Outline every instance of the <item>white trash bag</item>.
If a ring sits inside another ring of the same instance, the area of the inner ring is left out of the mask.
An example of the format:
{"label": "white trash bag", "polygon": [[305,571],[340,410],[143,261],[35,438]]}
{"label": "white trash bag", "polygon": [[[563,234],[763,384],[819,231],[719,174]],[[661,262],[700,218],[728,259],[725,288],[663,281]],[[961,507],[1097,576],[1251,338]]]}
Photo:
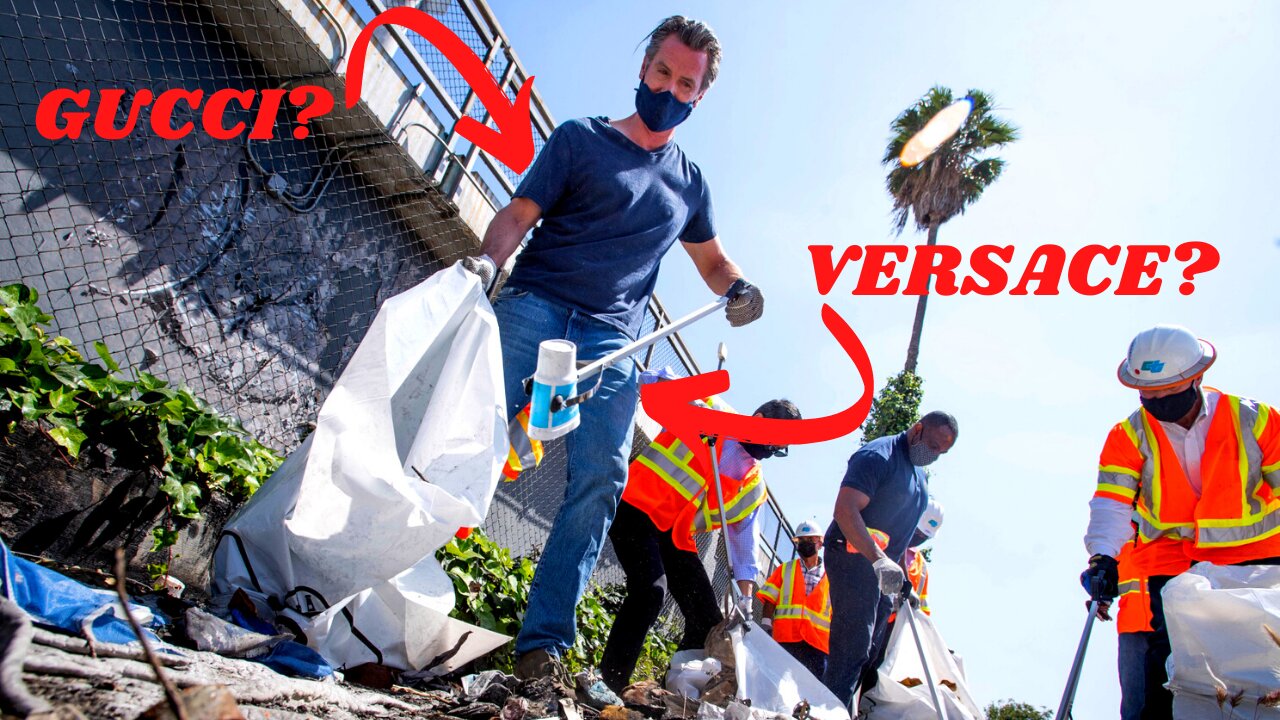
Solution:
{"label": "white trash bag", "polygon": [[693,699],[699,699],[709,680],[722,670],[722,663],[716,658],[707,656],[703,650],[686,650],[674,653],[670,661],[670,667],[666,675],[665,684],[667,689]]}
{"label": "white trash bag", "polygon": [[[1280,634],[1280,566],[1218,566],[1200,562],[1184,573],[1169,581],[1162,592],[1164,611],[1171,643],[1168,687],[1174,694],[1174,718],[1280,718],[1280,708],[1260,706],[1261,697],[1280,689],[1280,648],[1265,628]],[[1229,700],[1219,705],[1219,688]]]}
{"label": "white trash bag", "polygon": [[[969,693],[964,675],[928,615],[919,610],[905,606],[898,610],[898,617],[890,634],[885,658],[879,669],[877,685],[861,697],[859,718],[879,718],[885,720],[937,720],[938,716],[909,620],[903,613],[913,613],[935,686],[949,720],[980,720],[985,717]],[[903,684],[904,680],[915,686],[909,687]]]}
{"label": "white trash bag", "polygon": [[822,682],[767,634],[754,621],[732,628],[729,632],[733,646],[739,699],[750,699],[752,709],[770,711],[789,716],[802,699],[810,704],[810,715],[818,720],[849,720],[848,710]]}
{"label": "white trash bag", "polygon": [[339,669],[374,662],[402,669],[448,672],[505,643],[509,638],[446,617],[454,606],[453,584],[433,556],[462,527],[479,527],[486,516],[508,449],[502,362],[496,317],[476,278],[457,263],[385,302],[321,409],[313,432],[226,526],[215,554],[213,595],[224,602],[239,588],[251,596],[263,617],[294,622],[307,635],[308,643]]}

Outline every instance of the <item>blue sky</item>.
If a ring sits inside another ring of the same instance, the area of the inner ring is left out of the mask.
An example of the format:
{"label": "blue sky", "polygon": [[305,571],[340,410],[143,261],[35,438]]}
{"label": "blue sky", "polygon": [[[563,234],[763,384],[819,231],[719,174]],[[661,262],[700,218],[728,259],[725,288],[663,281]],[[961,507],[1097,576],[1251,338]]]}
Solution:
{"label": "blue sky", "polygon": [[[823,301],[838,309],[868,346],[879,384],[902,367],[916,298],[852,296],[853,278],[841,280],[827,297],[818,295],[806,246],[893,243],[881,158],[891,119],[934,84],[993,93],[1001,116],[1021,127],[1022,139],[1004,152],[1007,172],[976,206],[941,229],[940,241],[968,251],[981,244],[1015,245],[1022,259],[1037,245],[1213,243],[1222,254],[1220,267],[1198,278],[1194,295],[1177,294],[1181,263],[1170,263],[1159,296],[934,297],[929,305],[919,370],[926,382],[925,407],[951,410],[963,426],[957,447],[934,466],[933,490],[947,510],[937,543],[931,585],[936,624],[954,650],[964,656],[973,692],[981,703],[1007,697],[1055,708],[1084,620],[1084,596],[1075,579],[1086,561],[1082,540],[1100,446],[1109,428],[1138,405],[1136,394],[1115,382],[1115,370],[1133,333],[1157,322],[1180,322],[1216,344],[1221,356],[1207,380],[1226,390],[1280,404],[1273,358],[1280,349],[1280,328],[1269,295],[1280,260],[1275,170],[1280,144],[1273,129],[1280,107],[1273,74],[1280,65],[1280,5],[1272,3],[1024,3],[702,2],[592,3],[491,0],[491,5],[556,118],[630,115],[641,57],[636,43],[665,15],[681,13],[708,21],[726,48],[719,80],[676,136],[681,146],[704,169],[713,189],[720,236],[730,253],[768,297],[763,320],[738,331],[711,319],[684,334],[692,349],[708,365],[721,339],[731,347],[732,403],[746,408],[775,395],[790,397],[808,417],[842,410],[861,392],[856,375],[819,320]],[[858,446],[857,435],[823,445],[794,448],[790,457],[766,465],[769,484],[793,522],[811,516],[826,524],[847,458]],[[1115,717],[1118,705],[1113,626],[1097,625],[1077,703],[1077,718]],[[676,248],[665,262],[658,290],[672,314],[687,312],[710,298],[683,252]],[[901,243],[923,243],[924,237],[906,232]]]}

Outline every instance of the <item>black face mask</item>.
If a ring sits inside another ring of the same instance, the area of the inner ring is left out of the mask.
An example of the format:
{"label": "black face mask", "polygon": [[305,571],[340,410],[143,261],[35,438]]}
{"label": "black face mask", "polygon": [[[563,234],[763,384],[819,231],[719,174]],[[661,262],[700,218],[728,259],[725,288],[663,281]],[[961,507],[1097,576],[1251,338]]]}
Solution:
{"label": "black face mask", "polygon": [[803,558],[809,558],[815,556],[817,552],[816,542],[812,540],[802,540],[797,543],[797,553]]}
{"label": "black face mask", "polygon": [[761,460],[772,457],[786,457],[788,448],[770,445],[763,445],[743,442],[741,444],[744,450],[755,460]]}
{"label": "black face mask", "polygon": [[1184,417],[1191,411],[1199,397],[1199,390],[1194,384],[1179,393],[1157,398],[1141,398],[1141,403],[1144,408],[1159,421],[1168,422],[1176,422]]}

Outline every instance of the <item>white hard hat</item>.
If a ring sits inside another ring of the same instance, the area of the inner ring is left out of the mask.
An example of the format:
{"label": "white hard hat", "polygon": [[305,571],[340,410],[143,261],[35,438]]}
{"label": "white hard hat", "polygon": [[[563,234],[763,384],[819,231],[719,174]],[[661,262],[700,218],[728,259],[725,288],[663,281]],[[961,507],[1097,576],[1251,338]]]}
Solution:
{"label": "white hard hat", "polygon": [[943,509],[940,503],[930,496],[927,507],[918,524],[917,530],[924,535],[926,539],[931,539],[935,536],[943,521]]}
{"label": "white hard hat", "polygon": [[1116,371],[1120,382],[1128,387],[1139,389],[1162,389],[1186,382],[1202,375],[1216,360],[1216,349],[1208,342],[1198,338],[1184,327],[1173,325],[1158,325],[1138,334],[1130,344],[1127,356]]}
{"label": "white hard hat", "polygon": [[822,537],[823,533],[818,528],[816,523],[808,521],[803,521],[795,527],[794,538],[811,537]]}

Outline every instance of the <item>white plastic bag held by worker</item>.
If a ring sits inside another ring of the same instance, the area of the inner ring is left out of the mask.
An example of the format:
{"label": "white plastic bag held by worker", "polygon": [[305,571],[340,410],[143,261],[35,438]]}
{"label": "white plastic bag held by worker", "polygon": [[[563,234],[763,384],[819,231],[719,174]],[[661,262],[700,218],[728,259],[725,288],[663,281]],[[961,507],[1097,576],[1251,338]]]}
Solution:
{"label": "white plastic bag held by worker", "polygon": [[263,616],[301,629],[310,644],[338,668],[374,662],[402,669],[451,670],[505,642],[506,638],[446,617],[455,604],[452,583],[433,556],[461,528],[479,526],[487,513],[508,450],[501,354],[495,317],[476,277],[457,263],[385,302],[321,409],[314,431],[227,525],[216,553],[213,592],[224,601],[237,589],[247,592]]}
{"label": "white plastic bag held by worker", "polygon": [[861,697],[859,717],[890,720],[936,720],[938,714],[926,678],[920,651],[912,634],[912,625],[902,614],[908,612],[913,613],[924,654],[928,657],[930,673],[949,720],[980,720],[984,716],[969,693],[964,675],[928,615],[905,604],[900,609],[888,642],[886,656],[878,671],[878,683]]}

